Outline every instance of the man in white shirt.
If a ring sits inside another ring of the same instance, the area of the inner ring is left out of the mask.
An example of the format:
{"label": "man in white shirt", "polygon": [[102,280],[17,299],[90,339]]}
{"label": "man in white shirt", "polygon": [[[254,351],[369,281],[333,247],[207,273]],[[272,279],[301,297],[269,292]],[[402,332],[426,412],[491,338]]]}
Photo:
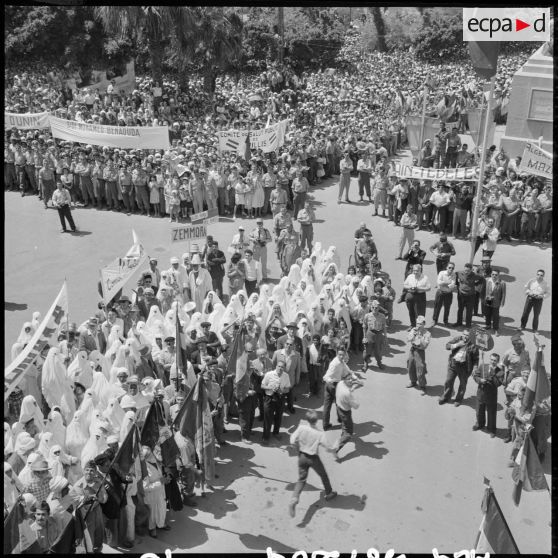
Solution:
{"label": "man in white shirt", "polygon": [[249,239],[252,243],[252,247],[254,259],[260,262],[262,277],[265,280],[267,276],[267,244],[273,240],[271,233],[263,226],[263,219],[259,218],[256,221],[256,227],[249,235]]}
{"label": "man in white shirt", "polygon": [[348,377],[357,378],[349,368],[346,363],[348,360],[348,356],[344,348],[338,348],[336,357],[331,361],[323,379],[324,385],[323,424],[324,431],[331,429],[330,414],[332,405],[336,398],[336,387],[343,378]]}
{"label": "man in white shirt", "polygon": [[253,256],[253,251],[247,248],[244,252],[245,256],[243,260],[246,272],[245,281],[245,286],[248,297],[254,292],[258,292],[258,287],[262,279],[262,271],[260,262],[256,261]]}
{"label": "man in white shirt", "polygon": [[246,248],[249,248],[250,244],[249,239],[245,235],[245,230],[243,226],[238,226],[238,233],[234,235],[231,243],[227,251],[231,254],[238,253],[242,254]]}
{"label": "man in white shirt", "polygon": [[478,225],[478,234],[475,245],[475,253],[482,244],[482,255],[490,257],[491,259],[496,248],[500,232],[495,226],[494,218],[488,218],[487,220],[481,219]]}
{"label": "man in white shirt", "polygon": [[456,289],[456,281],[455,264],[449,261],[446,269],[441,271],[438,275],[437,282],[437,290],[435,296],[434,306],[432,327],[438,324],[438,320],[441,309],[444,308],[444,313],[443,322],[445,326],[449,326],[449,313],[453,298],[453,293]]}
{"label": "man in white shirt", "polygon": [[408,310],[411,324],[409,331],[416,326],[416,317],[420,315],[424,316],[426,309],[426,292],[432,289],[428,277],[422,273],[422,264],[415,264],[412,269],[412,273],[408,275],[404,282],[403,289],[404,287],[405,300]]}
{"label": "man in white shirt", "polygon": [[311,201],[306,200],[304,206],[298,213],[296,217],[301,227],[301,242],[300,247],[303,251],[307,244],[309,255],[312,251],[313,233],[313,223],[315,220],[315,215],[310,202]]}
{"label": "man in white shirt", "polygon": [[264,375],[261,386],[264,391],[264,415],[263,436],[262,440],[264,445],[268,443],[272,427],[274,437],[279,438],[279,434],[283,411],[283,395],[289,392],[291,385],[288,375],[285,373],[286,365],[284,359],[277,360],[276,369],[268,372]]}
{"label": "man in white shirt", "polygon": [[540,311],[541,313],[543,299],[548,297],[550,293],[548,285],[544,279],[545,275],[545,271],[541,269],[537,270],[536,278],[529,281],[525,286],[525,293],[527,296],[521,320],[521,325],[520,329],[525,329],[528,321],[531,310],[533,310],[533,318],[532,327],[534,332],[538,332],[538,326]]}
{"label": "man in white shirt", "polygon": [[67,220],[72,232],[76,232],[76,227],[70,210],[71,200],[71,196],[68,190],[64,188],[63,184],[59,181],[57,184],[57,188],[52,195],[52,204],[58,211],[60,222],[62,227],[61,231],[62,233],[67,232],[66,221]]}
{"label": "man in white shirt", "polygon": [[399,260],[403,260],[403,250],[407,242],[410,249],[414,240],[415,232],[414,232],[417,225],[417,217],[414,213],[412,206],[407,204],[405,213],[401,216],[400,224],[402,228],[402,232],[399,243],[399,256],[395,259]]}
{"label": "man in white shirt", "polygon": [[296,447],[298,451],[298,467],[299,475],[289,507],[289,513],[291,517],[295,517],[295,508],[299,501],[300,495],[305,485],[308,474],[308,470],[311,468],[320,476],[325,490],[325,499],[328,500],[334,499],[337,493],[333,491],[329,478],[319,455],[319,445],[323,446],[327,450],[332,452],[336,451],[326,441],[325,433],[317,429],[318,414],[314,411],[308,411],[305,417],[308,424],[300,423],[298,427],[290,436],[290,443]]}
{"label": "man in white shirt", "polygon": [[341,436],[336,449],[336,455],[338,460],[338,453],[352,437],[354,431],[354,427],[352,417],[352,409],[357,409],[360,405],[355,399],[353,393],[355,386],[351,376],[346,376],[336,385],[336,403],[338,418],[341,424]]}

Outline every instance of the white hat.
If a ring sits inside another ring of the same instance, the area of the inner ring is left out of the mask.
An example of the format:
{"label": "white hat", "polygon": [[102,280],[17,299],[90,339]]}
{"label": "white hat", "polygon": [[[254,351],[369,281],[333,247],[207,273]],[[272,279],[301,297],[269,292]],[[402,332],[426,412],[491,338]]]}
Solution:
{"label": "white hat", "polygon": [[199,265],[202,263],[200,257],[198,253],[195,253],[192,258],[191,261],[192,265]]}
{"label": "white hat", "polygon": [[179,263],[179,259],[176,257],[171,257],[170,262],[172,264],[176,264],[174,263],[178,264]]}

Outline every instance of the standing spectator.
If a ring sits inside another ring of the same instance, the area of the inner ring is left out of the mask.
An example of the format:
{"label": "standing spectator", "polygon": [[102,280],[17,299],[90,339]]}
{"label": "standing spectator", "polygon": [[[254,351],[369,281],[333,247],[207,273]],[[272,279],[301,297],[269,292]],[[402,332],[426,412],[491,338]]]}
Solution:
{"label": "standing spectator", "polygon": [[453,220],[452,233],[454,238],[465,237],[467,233],[466,228],[467,214],[471,210],[474,197],[473,193],[467,183],[460,183],[454,191],[453,197],[455,205],[453,215]]}
{"label": "standing spectator", "polygon": [[471,328],[475,299],[475,285],[479,280],[483,280],[482,277],[474,273],[470,263],[466,263],[463,271],[457,272],[457,279],[456,283],[457,287],[458,309],[457,314],[457,320],[452,327],[463,327],[463,315],[465,311],[465,324],[467,328]]}
{"label": "standing spectator", "polygon": [[289,377],[285,372],[286,365],[284,359],[278,359],[275,370],[271,370],[264,375],[261,386],[265,393],[264,400],[264,415],[263,436],[262,440],[264,445],[268,443],[272,428],[273,426],[273,435],[278,438],[280,434],[280,430],[283,411],[283,397],[291,388]]}
{"label": "standing spectator", "polygon": [[525,293],[527,296],[525,303],[524,310],[521,319],[521,324],[520,329],[522,330],[526,328],[531,310],[533,310],[533,315],[532,328],[534,332],[538,332],[539,317],[542,307],[543,300],[549,296],[550,292],[548,285],[544,279],[545,275],[545,271],[541,269],[537,270],[536,278],[529,281],[525,286]]}
{"label": "standing spectator", "polygon": [[414,232],[417,225],[417,218],[410,203],[406,208],[405,212],[401,218],[400,224],[402,228],[402,231],[399,243],[399,256],[395,259],[399,260],[403,260],[403,249],[405,248],[405,244],[408,243],[410,250],[414,240],[415,232]]}
{"label": "standing spectator", "polygon": [[420,240],[414,240],[411,246],[409,252],[402,258],[407,261],[405,272],[405,278],[411,273],[413,266],[418,264],[422,265],[424,260],[426,256],[426,252],[420,248]]}
{"label": "standing spectator", "polygon": [[484,431],[485,425],[492,439],[496,434],[497,396],[497,389],[503,382],[504,371],[499,365],[500,356],[496,353],[492,353],[490,357],[490,363],[478,365],[473,369],[473,380],[478,384],[477,395],[476,421],[472,428],[475,431],[480,429]]}
{"label": "standing spectator", "polygon": [[50,513],[50,507],[45,499],[37,500],[39,503],[31,508],[31,511],[34,512],[35,521],[30,525],[30,529],[34,532],[37,538],[37,543],[41,551],[41,553],[48,554],[51,548],[58,538],[61,533],[59,526]]}
{"label": "standing spectator", "polygon": [[232,255],[227,272],[227,276],[229,279],[229,295],[231,296],[244,288],[244,283],[246,275],[244,263],[243,264],[241,254],[237,252]]}
{"label": "standing spectator", "polygon": [[256,228],[251,231],[249,235],[249,239],[252,243],[253,259],[261,263],[261,272],[263,281],[267,278],[267,244],[272,241],[272,236],[268,229],[263,226],[263,220],[261,217],[256,220]]}
{"label": "standing spectator", "polygon": [[339,451],[349,442],[352,437],[354,432],[354,428],[352,416],[352,409],[358,409],[360,405],[355,399],[353,393],[356,386],[353,382],[353,376],[347,375],[336,385],[335,398],[338,419],[341,424],[341,435],[335,452],[338,461],[339,458]]}
{"label": "standing spectator", "polygon": [[363,357],[363,371],[367,370],[370,364],[370,360],[372,356],[375,358],[379,369],[384,369],[385,367],[382,363],[382,356],[384,352],[386,343],[385,336],[387,327],[385,315],[380,310],[380,304],[378,300],[372,300],[370,312],[365,315],[363,319],[363,342],[365,347]]}
{"label": "standing spectator", "polygon": [[218,249],[218,243],[214,240],[209,246],[208,252],[206,256],[207,268],[211,277],[213,289],[220,298],[223,294],[223,280],[225,273],[224,265],[226,262],[226,258],[224,253]]}
{"label": "standing spectator", "polygon": [[411,324],[409,329],[416,327],[416,316],[424,316],[426,308],[426,292],[431,291],[431,285],[429,279],[423,272],[421,264],[415,264],[412,269],[412,273],[405,279],[403,286],[404,288],[402,294],[406,303]]}
{"label": "standing spectator", "polygon": [[313,223],[315,220],[315,215],[311,205],[311,201],[305,201],[304,206],[298,213],[297,218],[301,228],[301,250],[304,250],[307,245],[309,255],[312,251],[313,235]]}
{"label": "standing spectator", "polygon": [[370,179],[373,169],[369,151],[367,150],[357,164],[359,190],[360,202],[364,201],[363,198],[365,191],[367,196],[370,203],[372,203],[370,183]]}
{"label": "standing spectator", "polygon": [[345,193],[345,202],[350,203],[349,196],[349,191],[351,176],[351,172],[353,168],[353,163],[350,157],[349,151],[345,151],[343,160],[341,161],[339,166],[341,175],[339,185],[338,198],[337,203],[340,204],[342,200],[343,193]]}
{"label": "standing spectator", "polygon": [[247,248],[244,252],[245,257],[242,261],[244,265],[245,273],[245,287],[248,297],[253,293],[258,291],[258,287],[262,280],[261,263],[254,259],[252,250]]}
{"label": "standing spectator", "polygon": [[409,388],[416,387],[418,382],[418,388],[425,396],[426,388],[426,376],[427,370],[425,358],[425,351],[429,344],[431,339],[431,334],[425,327],[425,316],[419,315],[416,319],[416,326],[408,333],[408,341],[410,344],[410,349],[407,364],[407,371],[411,382],[406,386]]}
{"label": "standing spectator", "polygon": [[461,405],[466,389],[468,379],[479,360],[479,351],[474,343],[470,332],[466,330],[462,334],[451,339],[446,345],[446,349],[450,351],[446,381],[444,385],[444,391],[438,402],[441,405],[449,401],[452,397],[454,387],[455,379],[459,378],[459,385],[454,404],[457,407]]}
{"label": "standing spectator", "polygon": [[506,294],[506,284],[501,280],[499,271],[493,269],[490,276],[486,281],[485,287],[482,292],[483,298],[483,311],[486,321],[485,323],[487,330],[494,329],[495,335],[499,337],[499,327],[500,309],[505,304]]}
{"label": "standing spectator", "polygon": [[436,267],[438,275],[442,270],[445,270],[451,257],[456,255],[454,245],[448,241],[446,233],[442,232],[441,231],[439,241],[432,245],[428,250],[436,256]]}
{"label": "standing spectator", "polygon": [[[305,207],[305,203],[308,190],[309,186],[308,181],[302,174],[302,170],[297,169],[292,185],[293,195],[294,193],[293,202],[293,215],[295,220],[296,220],[300,211]],[[348,195],[348,187],[347,189],[347,197]]]}
{"label": "standing spectator", "polygon": [[456,289],[456,283],[457,277],[455,271],[455,264],[450,261],[447,265],[446,269],[439,272],[437,279],[437,289],[435,297],[433,316],[433,322],[431,327],[437,325],[441,309],[444,308],[443,322],[445,326],[449,326],[449,314],[453,298],[453,293]]}
{"label": "standing spectator", "polygon": [[478,226],[478,234],[475,245],[475,254],[480,246],[482,245],[482,255],[491,258],[495,250],[500,234],[498,230],[495,226],[494,219],[489,217],[487,220],[481,219]]}
{"label": "standing spectator", "polygon": [[77,230],[70,210],[71,198],[70,194],[67,189],[64,188],[62,182],[57,182],[57,190],[53,193],[52,198],[53,206],[57,209],[60,221],[62,227],[61,232],[67,232],[66,224],[66,220],[73,233]]}
{"label": "standing spectator", "polygon": [[520,227],[520,241],[531,242],[535,235],[537,215],[541,208],[540,203],[538,200],[538,189],[533,189],[526,195],[521,204],[522,214],[521,212]]}
{"label": "standing spectator", "polygon": [[55,177],[53,168],[52,168],[50,160],[46,157],[43,160],[43,165],[39,172],[39,189],[42,195],[44,206],[46,210],[48,207],[48,201],[51,200],[53,193],[55,189]]}

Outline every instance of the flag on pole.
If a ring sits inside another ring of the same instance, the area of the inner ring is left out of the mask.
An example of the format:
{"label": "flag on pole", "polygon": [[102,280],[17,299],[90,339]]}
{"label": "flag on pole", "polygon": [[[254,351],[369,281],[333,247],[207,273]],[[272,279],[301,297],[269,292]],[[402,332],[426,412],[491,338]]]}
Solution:
{"label": "flag on pole", "polygon": [[71,517],[58,537],[48,550],[48,554],[75,554],[75,546],[77,537],[76,530],[77,520],[73,517]]}
{"label": "flag on pole", "polygon": [[134,423],[126,436],[115,457],[113,463],[123,475],[127,475],[131,469],[140,452],[139,433],[136,425]]}
{"label": "flag on pole", "polygon": [[247,162],[250,161],[251,156],[250,137],[250,133],[248,130],[248,133],[246,137],[244,157]]}
{"label": "flag on pole", "polygon": [[163,465],[170,467],[174,465],[179,454],[179,450],[173,435],[170,429],[166,424],[163,415],[163,411],[159,402],[153,401],[148,411],[141,434],[141,443],[150,447],[152,451],[157,444],[160,446]]}
{"label": "flag on pole", "polygon": [[488,485],[486,488],[481,507],[484,515],[483,516],[475,544],[475,552],[479,554],[483,553],[498,554],[518,554],[520,553],[512,534],[503,515],[492,488]]}
{"label": "flag on pole", "polygon": [[235,384],[237,397],[240,401],[244,400],[249,389],[250,381],[250,377],[248,373],[248,354],[245,350],[244,343],[244,337],[239,330],[235,336],[231,353],[227,366],[227,374],[235,376]]}
{"label": "flag on pole", "polygon": [[205,381],[200,373],[193,389],[188,394],[174,421],[174,425],[180,432],[183,436],[188,438],[194,443],[200,464],[202,464],[206,479],[212,479],[214,475],[214,437],[213,424]]}
{"label": "flag on pole", "polygon": [[497,71],[497,63],[500,46],[499,42],[472,41],[468,43],[469,47],[469,53],[471,58],[471,62],[477,74],[487,80],[493,77]]}
{"label": "flag on pole", "polygon": [[535,335],[535,342],[537,345],[537,350],[532,368],[529,375],[521,407],[523,412],[531,410],[534,404],[542,401],[550,397],[551,393],[549,382],[543,366],[543,353],[542,348],[545,346],[539,346],[537,337]]}
{"label": "flag on pole", "polygon": [[536,452],[529,430],[526,434],[523,444],[515,460],[515,464],[512,473],[512,478],[514,485],[512,496],[515,505],[518,506],[520,502],[522,491],[524,490],[528,492],[549,490],[542,466]]}

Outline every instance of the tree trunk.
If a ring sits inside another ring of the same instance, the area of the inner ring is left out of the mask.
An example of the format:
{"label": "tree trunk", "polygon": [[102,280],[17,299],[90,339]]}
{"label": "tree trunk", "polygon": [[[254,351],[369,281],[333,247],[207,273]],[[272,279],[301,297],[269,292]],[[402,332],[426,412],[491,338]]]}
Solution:
{"label": "tree trunk", "polygon": [[213,100],[214,95],[216,87],[216,74],[215,70],[212,65],[209,64],[205,66],[203,73],[204,90],[209,94],[211,100]]}
{"label": "tree trunk", "polygon": [[369,8],[373,18],[374,24],[376,28],[377,34],[377,46],[379,51],[383,52],[387,51],[387,47],[385,38],[386,28],[382,13],[380,7],[373,7]]}
{"label": "tree trunk", "polygon": [[163,46],[161,41],[156,39],[151,39],[149,43],[149,47],[151,68],[152,79],[158,83],[161,88],[162,86],[162,68],[163,50]]}

